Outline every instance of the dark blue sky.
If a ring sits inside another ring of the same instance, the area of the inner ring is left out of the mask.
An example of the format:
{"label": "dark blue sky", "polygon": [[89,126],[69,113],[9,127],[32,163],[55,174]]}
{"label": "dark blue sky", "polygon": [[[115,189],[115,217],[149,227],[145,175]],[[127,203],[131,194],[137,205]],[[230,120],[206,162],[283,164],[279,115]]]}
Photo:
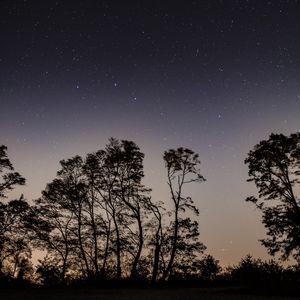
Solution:
{"label": "dark blue sky", "polygon": [[265,258],[266,253],[256,240],[265,234],[258,215],[243,199],[256,190],[251,184],[246,182],[247,170],[243,163],[248,151],[259,141],[268,137],[271,132],[291,133],[300,130],[300,1],[138,1],[54,1],[6,0],[0,2],[0,143],[8,146],[9,155],[15,166],[27,179],[27,187],[15,192],[24,192],[28,199],[39,197],[41,191],[54,177],[61,159],[102,149],[110,136],[135,141],[145,153],[145,183],[153,188],[153,197],[168,202],[168,196],[162,158],[163,151],[171,147],[186,146],[199,153],[207,182],[189,189],[201,211],[199,220],[202,238],[209,251],[224,263],[235,262],[249,252]]}

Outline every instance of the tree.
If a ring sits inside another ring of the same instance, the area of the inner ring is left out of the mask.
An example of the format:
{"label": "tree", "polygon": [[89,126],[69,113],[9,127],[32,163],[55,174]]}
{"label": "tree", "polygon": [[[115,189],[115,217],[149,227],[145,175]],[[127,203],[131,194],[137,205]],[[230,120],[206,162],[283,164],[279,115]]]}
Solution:
{"label": "tree", "polygon": [[132,264],[130,272],[130,278],[134,279],[137,275],[138,264],[140,259],[144,243],[144,233],[143,218],[147,217],[147,212],[150,212],[149,207],[149,203],[151,202],[151,198],[144,194],[151,192],[140,183],[144,175],[143,170],[143,161],[144,155],[133,141],[122,141],[119,145],[120,152],[119,153],[119,160],[118,185],[114,192],[116,196],[124,205],[125,211],[124,212],[128,219],[132,220],[132,226],[127,228],[131,242],[131,247],[127,248],[132,258]]}
{"label": "tree", "polygon": [[[121,259],[126,255],[127,266],[132,265],[129,271],[131,280],[137,276],[138,264],[140,260],[144,243],[144,226],[143,221],[147,216],[147,212],[152,211],[149,209],[151,198],[146,195],[150,190],[144,187],[141,182],[144,175],[143,170],[143,161],[144,155],[139,148],[134,142],[125,140],[119,141],[115,139],[111,139],[105,149],[88,155],[85,169],[90,187],[93,182],[94,189],[93,194],[99,207],[104,211],[107,217],[106,224],[113,224],[113,231],[107,232],[110,238],[114,238],[115,242],[111,241],[113,245],[113,249],[116,255],[116,277],[120,279],[122,272]],[[107,239],[105,254],[104,258],[106,262],[109,239]]]}
{"label": "tree", "polygon": [[9,273],[10,276],[15,277],[17,276],[21,261],[28,260],[31,256],[30,240],[29,237],[26,224],[28,216],[30,213],[30,206],[22,197],[18,200],[11,200],[6,204],[0,203],[0,274],[3,267],[10,269]]}
{"label": "tree", "polygon": [[149,204],[149,209],[152,213],[153,217],[150,221],[148,225],[148,227],[152,230],[152,234],[150,234],[150,239],[149,246],[154,247],[153,252],[153,253],[149,253],[151,258],[151,254],[152,254],[153,258],[152,259],[150,258],[153,262],[152,264],[151,283],[154,284],[156,283],[158,275],[159,275],[159,268],[161,255],[161,251],[163,235],[163,228],[162,219],[163,215],[162,215],[164,210],[162,202],[154,203],[150,201]]}
{"label": "tree", "polygon": [[36,201],[36,210],[40,221],[35,230],[37,238],[41,241],[41,246],[46,248],[52,254],[60,258],[62,267],[62,278],[64,278],[71,256],[77,256],[78,265],[82,265],[80,272],[89,277],[92,276],[93,271],[89,258],[89,251],[91,247],[91,243],[89,237],[88,223],[86,210],[87,196],[87,187],[83,171],[83,159],[79,156],[74,157],[60,162],[61,168],[57,173],[57,178],[47,185],[46,189],[42,193],[42,197]]}
{"label": "tree", "polygon": [[265,288],[268,290],[273,289],[280,286],[280,282],[283,278],[282,279],[283,271],[283,267],[274,260],[264,261],[260,259],[255,259],[249,254],[244,258],[242,258],[238,265],[231,268],[230,273],[231,278],[236,282],[242,285],[248,286],[252,288]]}
{"label": "tree", "polygon": [[7,147],[1,144],[0,149],[0,173],[4,173],[0,181],[0,199],[5,197],[5,194],[9,191],[13,189],[16,185],[24,185],[25,183],[25,178],[22,177],[18,172],[14,172],[14,168],[7,155]]}
{"label": "tree", "polygon": [[[196,273],[196,266],[195,261],[205,248],[199,240],[199,224],[184,212],[191,212],[198,215],[198,211],[192,199],[183,195],[183,188],[187,183],[204,181],[200,173],[198,155],[188,149],[169,150],[165,154],[165,159],[168,175],[168,181],[174,205],[172,212],[163,213],[164,209],[161,202],[154,203],[149,195],[150,190],[142,184],[144,155],[133,141],[110,139],[105,148],[89,154],[84,158],[77,156],[60,162],[61,166],[56,178],[50,183],[42,193],[42,197],[34,202],[36,215],[33,220],[31,229],[36,232],[36,245],[47,250],[49,259],[56,262],[55,274],[60,271],[60,281],[64,280],[68,274],[75,273],[87,278],[113,278],[119,280],[123,277],[127,277],[133,280],[141,280],[141,278],[150,278],[153,283],[160,279],[165,280],[173,271],[181,276],[191,272]],[[175,218],[168,224],[172,214]],[[166,223],[163,219],[167,216]]]}
{"label": "tree", "polygon": [[[29,206],[22,195],[19,200],[13,200],[6,203],[0,202],[0,275],[2,274],[5,264],[13,265],[13,270],[10,275],[12,276],[17,274],[17,270],[20,264],[20,261],[28,258],[31,254],[31,250],[28,243],[26,230],[24,226],[25,219],[29,211]],[[7,155],[7,147],[1,144],[0,149],[0,173],[3,173],[0,180],[0,200],[7,197],[5,195],[17,185],[25,185],[25,179],[18,172],[14,172],[14,168]]]}
{"label": "tree", "polygon": [[210,255],[206,255],[205,257],[200,260],[199,264],[200,274],[202,279],[206,281],[211,281],[215,280],[218,274],[221,270],[221,268],[219,264],[219,261],[214,258],[214,257]]}
{"label": "tree", "polygon": [[151,198],[146,194],[150,191],[142,185],[141,181],[143,177],[143,161],[144,155],[135,143],[128,141],[120,141],[111,138],[105,149],[90,154],[84,159],[79,156],[66,160],[61,161],[61,169],[54,180],[48,184],[40,199],[36,200],[36,210],[40,222],[34,222],[37,240],[40,241],[40,246],[48,250],[49,257],[59,258],[63,280],[68,268],[78,268],[80,273],[90,278],[96,276],[121,278],[123,274],[128,274],[132,279],[137,277],[146,234],[145,229],[145,221],[151,211]]}
{"label": "tree", "polygon": [[170,248],[170,256],[161,280],[166,280],[171,275],[174,264],[174,262],[179,251],[184,252],[184,255],[181,252],[182,258],[187,258],[185,255],[195,258],[195,252],[202,253],[206,247],[198,241],[199,232],[198,231],[198,223],[190,221],[190,218],[185,218],[181,215],[187,211],[189,211],[198,216],[199,212],[194,203],[191,197],[184,196],[184,186],[189,183],[198,182],[202,182],[205,180],[200,171],[200,161],[197,154],[195,154],[192,150],[180,147],[182,148],[166,150],[164,156],[165,165],[167,170],[167,182],[170,190],[173,207],[174,219],[171,225]]}
{"label": "tree", "polygon": [[261,240],[262,244],[266,247],[271,255],[279,253],[284,261],[291,256],[300,261],[300,200],[296,193],[297,188],[299,187],[300,163],[300,132],[287,136],[280,134],[271,134],[268,140],[260,141],[249,154],[245,161],[249,169],[249,177],[248,181],[253,181],[258,189],[258,198],[251,196],[245,200],[252,202],[262,213],[262,221],[267,230],[268,238]]}
{"label": "tree", "polygon": [[55,268],[56,272],[60,271],[60,280],[64,282],[69,260],[76,243],[71,225],[73,218],[73,214],[61,206],[60,203],[55,196],[54,191],[56,187],[52,181],[52,185],[48,185],[45,191],[43,191],[43,196],[35,201],[36,205],[34,210],[35,214],[34,220],[31,224],[31,229],[34,231],[35,235],[34,243],[36,247],[42,249],[42,250],[47,249],[49,255],[51,255],[56,258]]}
{"label": "tree", "polygon": [[60,284],[62,279],[61,276],[61,271],[56,261],[47,256],[42,259],[38,260],[38,264],[36,268],[37,281],[41,283],[45,286],[53,286],[58,285]]}

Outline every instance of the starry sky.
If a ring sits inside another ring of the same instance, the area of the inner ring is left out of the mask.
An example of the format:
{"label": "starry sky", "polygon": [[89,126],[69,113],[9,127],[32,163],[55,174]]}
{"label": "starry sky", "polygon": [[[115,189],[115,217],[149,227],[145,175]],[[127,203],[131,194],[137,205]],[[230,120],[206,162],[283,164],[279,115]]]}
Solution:
{"label": "starry sky", "polygon": [[54,178],[59,166],[59,160],[78,154],[82,155],[103,148],[110,137],[134,140],[145,154],[145,184],[153,189],[153,199],[169,201],[162,155],[164,150],[181,146],[188,147],[199,153],[202,164],[202,173],[207,181],[198,185],[189,186],[186,192],[193,197],[200,210],[199,220],[202,241],[206,244],[208,253],[212,254],[224,264],[234,264],[249,252],[256,257],[268,258],[266,251],[257,241],[266,234],[260,222],[260,213],[243,200],[256,191],[254,186],[247,182],[247,169],[243,162],[252,147],[273,132],[289,134],[300,130],[300,2],[296,0],[274,1],[255,0],[151,1],[70,1],[1,0],[0,5],[0,144],[8,145],[8,154],[15,167],[27,180],[27,185],[14,191],[10,197],[24,193],[28,200],[38,198],[48,182]]}

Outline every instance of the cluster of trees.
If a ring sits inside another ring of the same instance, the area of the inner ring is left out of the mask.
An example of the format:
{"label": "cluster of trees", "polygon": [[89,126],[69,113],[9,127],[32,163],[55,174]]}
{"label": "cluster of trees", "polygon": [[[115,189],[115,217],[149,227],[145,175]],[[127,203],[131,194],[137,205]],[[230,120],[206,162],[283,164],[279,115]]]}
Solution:
{"label": "cluster of trees", "polygon": [[240,286],[244,286],[248,287],[252,289],[259,289],[280,291],[280,290],[284,292],[288,289],[293,290],[295,286],[299,288],[300,272],[300,266],[298,265],[289,266],[285,268],[274,260],[264,261],[260,259],[256,259],[249,255],[245,256],[247,257],[241,259],[241,260],[237,265],[230,267],[225,270],[223,274],[219,274],[219,278],[222,278],[236,284]]}
{"label": "cluster of trees", "polygon": [[[50,183],[42,193],[42,197],[34,201],[34,205],[30,205],[22,198],[2,205],[3,218],[11,218],[11,224],[17,224],[18,228],[13,225],[7,227],[10,231],[3,232],[4,241],[9,238],[8,243],[1,248],[3,254],[2,267],[11,266],[14,259],[15,270],[11,275],[16,276],[17,270],[24,272],[20,260],[10,254],[16,252],[16,245],[9,243],[13,238],[20,247],[19,256],[29,259],[31,247],[47,251],[47,255],[38,268],[39,273],[51,270],[58,275],[62,283],[69,277],[120,279],[125,277],[130,279],[149,278],[152,282],[165,281],[174,275],[190,276],[197,271],[195,265],[205,247],[199,240],[199,227],[197,222],[191,218],[192,214],[199,215],[192,199],[184,195],[184,189],[187,184],[205,180],[200,172],[198,155],[188,149],[181,148],[168,150],[164,154],[164,160],[167,172],[167,180],[171,195],[172,209],[168,211],[163,207],[164,203],[152,201],[149,189],[142,184],[144,155],[134,142],[111,139],[105,149],[89,154],[84,158],[77,156],[60,162],[61,166],[56,178]],[[16,173],[3,174],[2,195],[17,184],[24,184],[26,180]],[[2,151],[3,167],[13,168],[8,160],[5,146]],[[10,247],[14,248],[6,255]]]}
{"label": "cluster of trees", "polygon": [[[19,200],[5,201],[7,193],[17,185],[25,185],[25,179],[15,171],[7,155],[7,147],[0,146],[0,277],[9,276],[22,279],[33,273],[33,267],[30,260],[33,249],[46,251],[45,257],[40,261],[34,272],[44,284],[53,284],[66,283],[72,278],[107,280],[120,280],[126,278],[133,281],[146,280],[153,283],[170,281],[179,279],[192,280],[199,277],[207,281],[215,281],[221,269],[217,261],[210,255],[203,256],[206,247],[199,241],[199,226],[196,220],[199,212],[193,201],[185,192],[186,185],[205,181],[200,172],[200,162],[197,154],[186,148],[171,149],[164,152],[163,159],[165,164],[170,197],[169,203],[152,200],[150,194],[151,190],[143,184],[143,154],[134,142],[111,139],[105,148],[84,157],[77,156],[60,162],[61,167],[55,179],[47,185],[40,198],[30,204],[21,196]],[[256,145],[245,161],[249,168],[249,181],[254,181],[258,189],[258,199],[253,196],[248,198],[263,213],[263,222],[267,229],[267,238],[261,241],[271,254],[280,253],[283,260],[293,256],[300,264],[300,201],[296,194],[295,187],[299,184],[300,166],[300,133],[289,135],[272,134],[269,139]],[[259,272],[266,269],[276,269],[274,263],[267,265],[248,257],[237,267],[229,271],[232,278],[247,264],[258,266]]]}

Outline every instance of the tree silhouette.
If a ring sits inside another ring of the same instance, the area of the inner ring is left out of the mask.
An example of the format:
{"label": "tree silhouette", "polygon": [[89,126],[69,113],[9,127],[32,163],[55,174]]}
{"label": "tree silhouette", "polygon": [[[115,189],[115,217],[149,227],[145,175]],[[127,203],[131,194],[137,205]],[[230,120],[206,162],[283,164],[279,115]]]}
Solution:
{"label": "tree silhouette", "polygon": [[[114,157],[118,151],[117,141],[111,139],[105,150],[100,150],[94,153],[88,154],[86,159],[86,163],[84,167],[84,171],[89,186],[90,206],[97,215],[97,219],[101,219],[101,230],[99,228],[93,228],[93,233],[98,232],[98,237],[103,235],[104,239],[103,244],[101,273],[103,277],[107,271],[108,266],[108,262],[111,258],[112,252],[116,254],[116,269],[117,277],[120,278],[122,273],[121,264],[121,237],[119,225],[119,218],[122,208],[120,201],[117,200],[114,194],[115,186],[118,181],[118,174],[119,166]],[[98,211],[95,210],[96,206],[98,207]]]}
{"label": "tree silhouette", "polygon": [[79,156],[74,157],[60,162],[61,168],[57,173],[57,178],[47,185],[45,191],[43,191],[41,199],[36,200],[36,211],[39,212],[41,221],[36,230],[38,238],[45,243],[45,247],[53,254],[61,258],[62,268],[62,277],[65,274],[68,261],[73,256],[78,257],[83,266],[80,271],[87,276],[92,276],[91,266],[88,255],[91,243],[88,230],[86,209],[87,187],[83,173],[83,159]]}
{"label": "tree silhouette", "polygon": [[[185,197],[183,191],[185,185],[192,182],[200,182],[204,180],[200,173],[198,155],[191,150],[182,148],[166,151],[164,157],[167,169],[168,182],[173,202],[173,209],[169,212],[164,209],[162,202],[153,202],[149,194],[151,190],[142,184],[144,155],[133,141],[119,140],[111,138],[105,148],[89,154],[84,158],[78,156],[60,161],[61,167],[55,179],[47,185],[40,198],[35,201],[35,206],[27,220],[28,226],[34,234],[34,245],[40,249],[47,250],[47,261],[40,265],[39,271],[46,278],[54,276],[56,281],[64,282],[70,273],[86,279],[117,279],[128,278],[132,280],[151,279],[152,283],[166,279],[175,274],[183,278],[198,272],[196,263],[205,247],[199,240],[199,224],[189,215],[184,215],[188,211],[198,215],[198,210],[190,197]],[[50,267],[55,263],[55,268]]]}
{"label": "tree silhouette", "polygon": [[163,226],[162,221],[164,208],[163,207],[163,203],[161,202],[156,203],[150,202],[149,203],[149,209],[151,210],[153,217],[150,221],[148,225],[148,226],[152,232],[150,236],[149,246],[154,248],[152,254],[152,258],[150,252],[150,260],[152,260],[152,262],[151,283],[154,284],[157,282],[157,278],[159,274],[160,268],[161,255],[161,251],[163,236]]}
{"label": "tree silhouette", "polygon": [[231,268],[230,273],[230,277],[237,283],[243,286],[247,286],[253,289],[258,289],[275,290],[280,287],[281,281],[284,279],[283,274],[284,268],[274,260],[264,261],[258,258],[259,259],[254,258],[249,254],[242,258],[237,265]]}
{"label": "tree silhouette", "polygon": [[26,220],[30,212],[30,208],[27,202],[22,197],[18,200],[12,200],[5,204],[0,202],[0,269],[2,272],[2,267],[6,267],[7,270],[10,276],[17,277],[20,265],[22,261],[27,260],[31,258],[31,254],[30,239],[28,235],[26,224]]}
{"label": "tree silhouette", "polygon": [[1,175],[0,186],[0,199],[5,197],[5,194],[9,191],[13,189],[16,185],[24,185],[25,183],[25,178],[22,177],[18,172],[14,172],[14,168],[7,155],[7,147],[1,144],[0,149],[0,173],[5,173]]}
{"label": "tree silhouette", "polygon": [[[89,277],[107,276],[119,279],[126,273],[133,279],[137,276],[146,234],[146,220],[151,212],[151,198],[146,194],[150,191],[144,187],[141,182],[143,175],[143,154],[135,143],[128,141],[120,141],[111,139],[105,149],[87,155],[86,159],[76,156],[70,159],[61,161],[61,169],[54,180],[48,184],[40,199],[36,200],[36,211],[40,216],[36,231],[37,238],[48,251],[50,255],[59,257],[63,279],[68,266],[72,268],[77,268],[80,273]],[[77,259],[80,263],[75,265],[71,262]]]}
{"label": "tree silhouette", "polygon": [[[34,220],[31,224],[31,228],[35,233],[35,240],[34,238],[35,245],[38,249],[47,250],[49,256],[55,257],[55,268],[56,272],[60,271],[60,280],[64,282],[69,260],[76,243],[71,225],[73,218],[73,213],[62,207],[60,201],[57,201],[57,198],[53,192],[56,188],[52,185],[48,185],[45,191],[43,191],[43,196],[35,201],[36,205],[34,210],[35,214]],[[56,185],[53,181],[52,184]]]}
{"label": "tree silhouette", "polygon": [[[183,280],[187,283],[202,279],[210,284],[221,277],[219,263],[210,255],[200,256],[206,248],[199,240],[199,223],[193,218],[200,214],[191,197],[186,196],[185,188],[189,183],[205,181],[199,170],[200,162],[196,153],[186,148],[171,149],[165,152],[163,156],[167,173],[167,183],[170,191],[172,204],[171,210],[166,210],[162,201],[154,202],[149,194],[151,190],[143,185],[143,163],[144,155],[133,141],[110,139],[105,148],[89,154],[84,158],[77,156],[59,162],[61,166],[56,177],[47,185],[40,198],[36,200],[33,207],[22,196],[17,200],[5,200],[9,191],[17,185],[25,185],[25,180],[19,173],[15,172],[6,152],[6,146],[0,146],[0,280],[16,278],[15,282],[29,278],[33,271],[31,260],[32,248],[46,250],[46,257],[40,261],[36,269],[37,279],[45,285],[55,285],[71,283],[71,279],[92,281],[131,279],[136,283],[150,281],[155,284],[164,281],[175,282]],[[296,195],[300,172],[300,132],[289,136],[272,134],[268,140],[260,142],[249,154],[245,162],[249,168],[249,181],[253,181],[258,189],[258,199],[253,196],[246,199],[254,204],[263,212],[263,222],[268,230],[268,238],[262,241],[271,254],[280,253],[284,259],[292,256],[300,261],[300,206],[299,199]],[[222,277],[227,281],[253,287],[259,286],[262,280],[266,286],[287,284],[287,287],[299,281],[299,265],[285,270],[275,261],[264,262],[260,259],[256,260],[249,255]]]}
{"label": "tree silhouette", "polygon": [[201,278],[205,280],[206,281],[211,281],[215,280],[217,275],[221,270],[221,268],[219,264],[219,261],[214,258],[214,257],[210,255],[206,255],[205,257],[200,260],[199,265],[200,274]]}
{"label": "tree silhouette", "polygon": [[258,189],[258,199],[252,195],[245,200],[255,204],[258,209],[262,211],[263,215],[263,223],[268,230],[266,235],[270,236],[260,242],[267,248],[270,254],[280,253],[282,258],[286,259],[291,256],[300,261],[300,199],[296,195],[296,187],[299,186],[300,164],[300,133],[296,133],[289,136],[281,134],[271,134],[268,140],[260,141],[249,154],[245,161],[249,169],[249,177],[248,181],[253,181]]}
{"label": "tree silhouette", "polygon": [[[29,246],[25,228],[24,226],[26,217],[29,211],[29,206],[22,195],[19,200],[13,200],[6,203],[0,201],[0,278],[3,271],[3,267],[10,265],[11,267],[9,272],[11,276],[17,276],[18,271],[21,261],[28,259],[31,255],[31,250]],[[25,179],[18,172],[14,172],[14,168],[7,155],[7,147],[1,144],[0,149],[0,171],[1,175],[0,184],[0,200],[6,199],[6,194],[16,186],[25,184]]]}
{"label": "tree silhouette", "polygon": [[61,279],[61,271],[56,261],[47,256],[42,259],[38,260],[38,264],[36,268],[37,280],[37,281],[41,283],[45,286],[53,286],[58,285],[62,282]]}
{"label": "tree silhouette", "polygon": [[[121,257],[125,252],[129,255],[128,259],[133,262],[130,271],[130,277],[134,278],[137,274],[138,263],[140,259],[144,243],[144,227],[143,220],[147,215],[151,200],[146,194],[151,190],[145,188],[141,183],[143,176],[143,162],[144,154],[140,152],[139,148],[133,141],[119,141],[115,139],[111,139],[105,149],[88,155],[86,161],[85,170],[88,180],[90,186],[94,185],[93,194],[94,197],[106,216],[106,223],[111,230],[111,222],[115,230],[106,233],[111,237],[115,236],[115,247],[113,248],[117,259],[117,278],[121,277],[122,270],[121,263]],[[106,263],[109,239],[107,239],[104,258]]]}
{"label": "tree silhouette", "polygon": [[[183,218],[182,214],[189,210],[196,215],[200,214],[198,210],[195,206],[191,197],[184,197],[184,186],[189,183],[196,182],[201,182],[205,180],[201,174],[199,169],[200,161],[198,158],[198,154],[195,154],[192,150],[184,148],[166,150],[163,157],[167,171],[167,182],[170,190],[173,207],[174,219],[170,227],[171,232],[169,238],[170,256],[161,280],[166,280],[171,275],[176,255],[180,253],[177,258],[195,258],[195,252],[199,254],[204,251],[205,247],[203,244],[198,241],[199,231],[198,223],[188,218]],[[183,262],[181,259],[181,266]]]}

